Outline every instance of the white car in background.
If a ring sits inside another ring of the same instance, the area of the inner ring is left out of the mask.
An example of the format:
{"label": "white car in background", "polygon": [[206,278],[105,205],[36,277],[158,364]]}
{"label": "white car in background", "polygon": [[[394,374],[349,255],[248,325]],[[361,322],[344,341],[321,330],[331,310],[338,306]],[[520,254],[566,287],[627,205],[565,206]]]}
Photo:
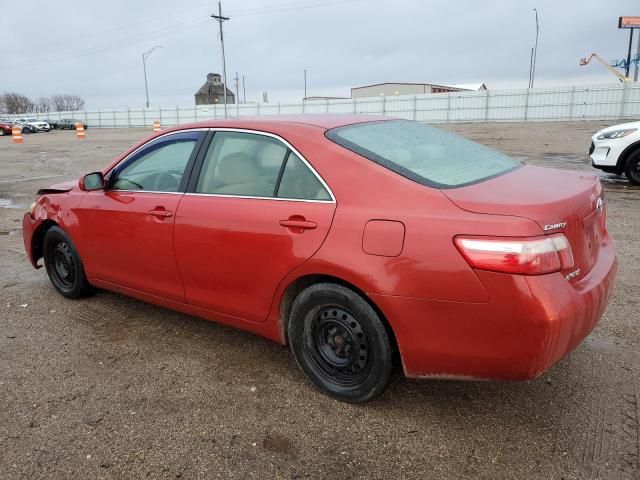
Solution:
{"label": "white car in background", "polygon": [[27,124],[33,127],[36,131],[40,132],[42,131],[47,132],[51,130],[51,126],[47,122],[39,120],[35,118],[21,118],[16,120],[15,119],[15,123],[21,126]]}
{"label": "white car in background", "polygon": [[592,166],[606,172],[620,175],[624,173],[632,184],[640,186],[640,122],[631,122],[608,127],[599,131],[593,136],[589,153]]}

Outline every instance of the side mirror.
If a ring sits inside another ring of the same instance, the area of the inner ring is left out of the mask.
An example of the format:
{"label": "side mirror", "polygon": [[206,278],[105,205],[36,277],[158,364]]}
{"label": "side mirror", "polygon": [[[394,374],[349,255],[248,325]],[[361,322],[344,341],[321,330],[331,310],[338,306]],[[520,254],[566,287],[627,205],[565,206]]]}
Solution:
{"label": "side mirror", "polygon": [[80,180],[79,185],[81,190],[88,191],[102,190],[105,186],[105,182],[103,174],[100,172],[95,172],[84,175]]}

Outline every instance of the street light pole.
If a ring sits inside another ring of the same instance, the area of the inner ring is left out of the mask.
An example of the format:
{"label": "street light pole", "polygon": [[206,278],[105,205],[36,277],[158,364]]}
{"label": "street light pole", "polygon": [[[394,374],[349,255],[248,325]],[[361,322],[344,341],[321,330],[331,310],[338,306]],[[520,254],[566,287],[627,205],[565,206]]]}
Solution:
{"label": "street light pole", "polygon": [[532,77],[533,61],[534,49],[532,46],[531,50],[530,59],[529,79],[528,88],[530,89],[532,86]]}
{"label": "street light pole", "polygon": [[142,54],[143,66],[145,84],[146,102],[146,108],[149,108],[149,98],[148,87],[146,67],[146,59],[150,56],[152,52],[159,48],[163,48],[162,47],[161,45],[157,45]]}
{"label": "street light pole", "polygon": [[536,8],[532,9],[535,13],[536,25],[536,35],[534,51],[533,58],[532,66],[531,81],[531,88],[533,88],[534,84],[535,73],[537,54],[538,43],[539,31],[539,25],[538,12]]}
{"label": "street light pole", "polygon": [[304,99],[306,99],[307,95],[307,71],[308,70],[304,69]]}

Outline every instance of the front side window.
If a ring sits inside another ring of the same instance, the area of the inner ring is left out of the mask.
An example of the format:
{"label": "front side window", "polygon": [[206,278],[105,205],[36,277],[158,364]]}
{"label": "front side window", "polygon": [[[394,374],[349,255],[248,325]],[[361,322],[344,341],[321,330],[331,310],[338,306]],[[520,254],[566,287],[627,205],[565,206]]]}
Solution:
{"label": "front side window", "polygon": [[181,186],[186,168],[202,132],[194,131],[167,135],[153,141],[119,166],[110,179],[110,189],[119,190],[135,190],[165,192],[178,192]]}
{"label": "front side window", "polygon": [[282,143],[271,137],[256,134],[236,132],[217,132],[208,151],[195,189],[196,193],[246,196],[259,197],[273,197],[278,177],[288,150]]}
{"label": "front side window", "polygon": [[451,133],[416,122],[400,120],[379,121],[350,125],[329,130],[325,135],[332,141],[399,174],[424,185],[440,188],[453,188],[471,184],[500,175],[519,167],[521,163],[499,152]]}

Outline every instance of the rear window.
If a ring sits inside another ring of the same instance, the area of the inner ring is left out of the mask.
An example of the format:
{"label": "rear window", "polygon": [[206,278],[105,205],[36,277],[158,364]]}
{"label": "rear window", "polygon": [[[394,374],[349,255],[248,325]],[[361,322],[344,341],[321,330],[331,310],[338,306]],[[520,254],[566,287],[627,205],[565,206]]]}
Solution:
{"label": "rear window", "polygon": [[521,163],[501,153],[457,135],[418,122],[399,120],[379,121],[352,125],[332,129],[326,132],[327,138],[340,145],[399,174],[424,185],[439,188],[453,188],[467,185],[498,176],[519,167]]}

